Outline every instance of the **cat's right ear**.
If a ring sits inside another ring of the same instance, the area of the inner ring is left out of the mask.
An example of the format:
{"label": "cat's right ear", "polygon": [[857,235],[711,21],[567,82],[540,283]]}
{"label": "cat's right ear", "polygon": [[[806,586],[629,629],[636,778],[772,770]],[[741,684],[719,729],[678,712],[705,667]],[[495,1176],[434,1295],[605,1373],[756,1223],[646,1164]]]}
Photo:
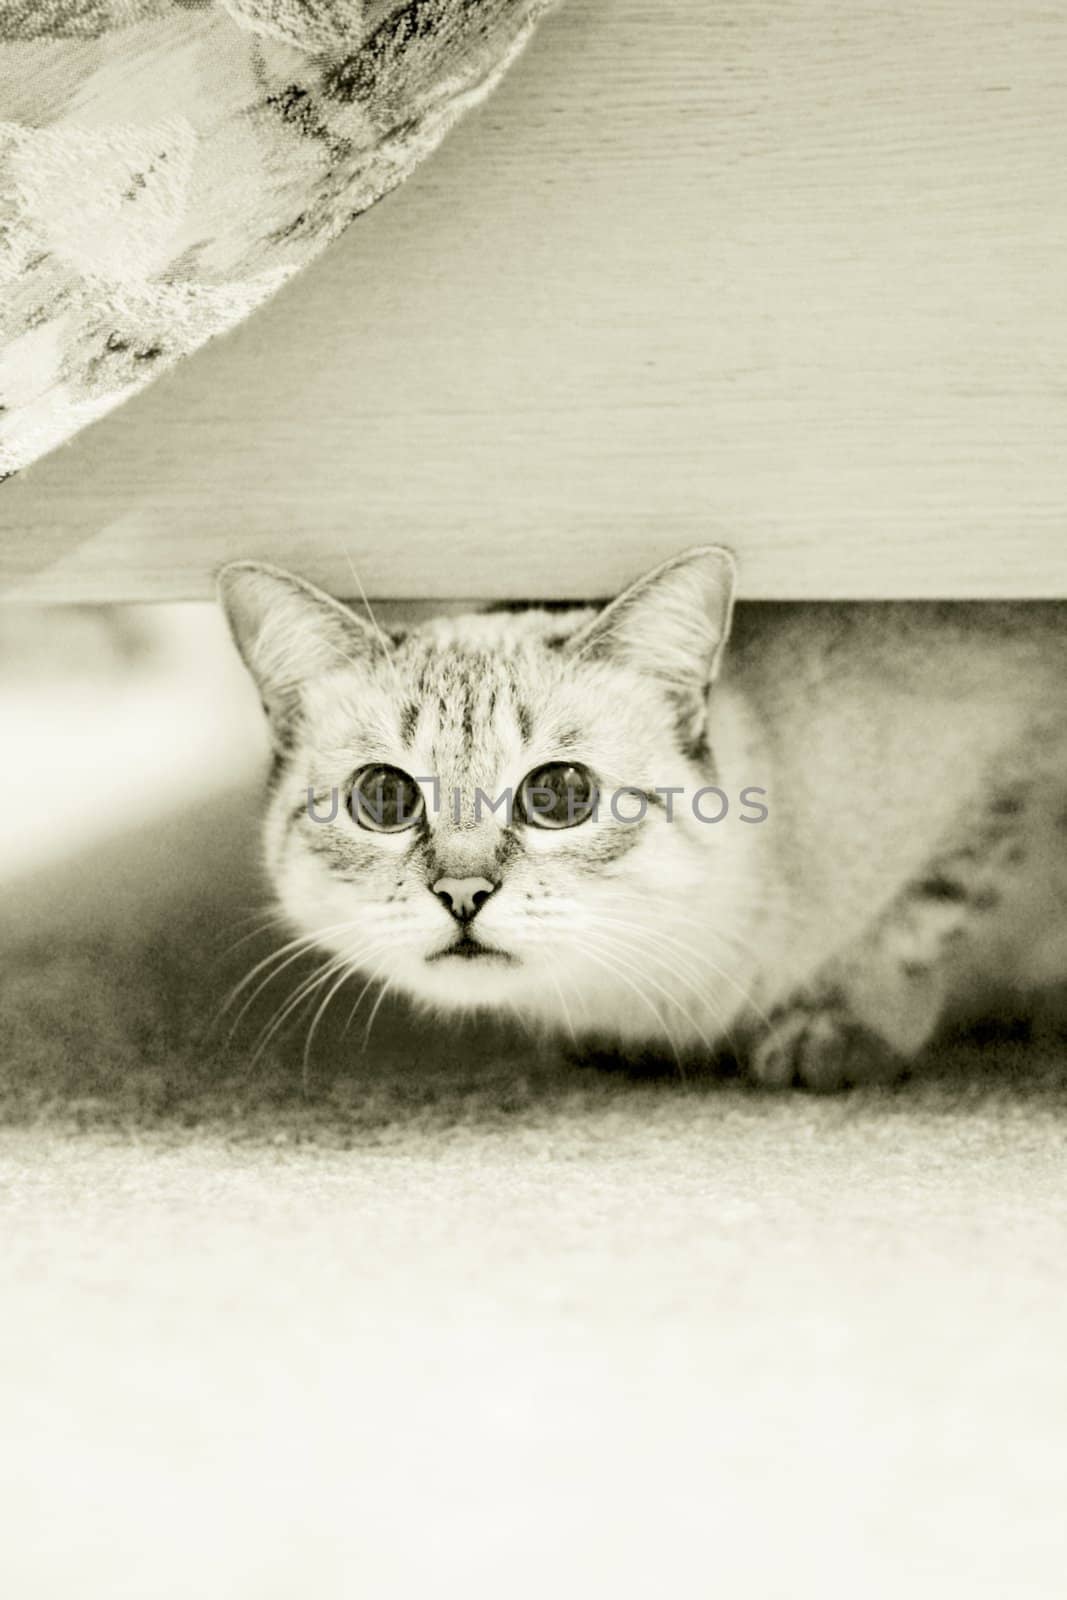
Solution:
{"label": "cat's right ear", "polygon": [[276,743],[285,744],[305,682],[348,664],[358,666],[384,654],[385,647],[378,632],[341,603],[309,583],[271,565],[240,560],[224,567],[217,576],[218,596],[239,653],[257,685]]}
{"label": "cat's right ear", "polygon": [[600,612],[584,630],[572,636],[568,649],[581,660],[614,659],[661,683],[675,708],[677,732],[684,748],[695,753],[703,749],[709,690],[718,676],[731,625],[736,583],[736,562],[732,552],[721,546],[700,546],[679,553],[639,579]]}

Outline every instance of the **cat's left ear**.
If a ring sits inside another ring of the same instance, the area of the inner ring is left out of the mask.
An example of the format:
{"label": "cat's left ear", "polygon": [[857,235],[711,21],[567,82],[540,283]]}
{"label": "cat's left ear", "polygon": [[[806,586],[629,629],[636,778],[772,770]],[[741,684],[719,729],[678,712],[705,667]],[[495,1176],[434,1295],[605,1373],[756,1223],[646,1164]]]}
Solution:
{"label": "cat's left ear", "polygon": [[380,633],[341,602],[296,576],[264,563],[241,561],[229,564],[218,574],[218,595],[239,652],[259,690],[276,743],[284,745],[299,708],[305,683],[347,664],[355,666],[385,654]]}
{"label": "cat's left ear", "polygon": [[570,643],[569,650],[582,659],[615,659],[661,682],[678,708],[678,728],[684,744],[697,749],[703,738],[709,689],[718,675],[731,626],[736,580],[736,562],[732,552],[721,546],[703,546],[684,551],[651,571],[616,598]]}

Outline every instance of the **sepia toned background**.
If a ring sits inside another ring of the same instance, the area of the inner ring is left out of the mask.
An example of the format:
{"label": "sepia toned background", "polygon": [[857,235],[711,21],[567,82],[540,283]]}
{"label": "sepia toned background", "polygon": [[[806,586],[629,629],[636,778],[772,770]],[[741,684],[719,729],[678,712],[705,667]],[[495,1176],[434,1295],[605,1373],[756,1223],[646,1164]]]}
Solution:
{"label": "sepia toned background", "polygon": [[1064,479],[1065,7],[992,0],[567,0],[495,96],[407,184],[246,325],[0,491],[0,693],[0,1505],[0,1588],[21,1600],[209,1600],[693,1595],[1060,1599],[1066,1562],[1067,1053],[1056,1029],[993,1030],[949,1041],[910,1083],[833,1098],[759,1094],[733,1079],[599,1068],[498,1026],[454,1027],[386,1001],[372,1027],[340,997],[305,1062],[306,1010],[262,1048],[264,1033],[313,963],[296,964],[241,1016],[232,991],[277,942],[257,853],[267,746],[258,703],[215,609],[204,601],[214,567],[234,554],[273,557],[344,593],[355,567],[373,597],[599,596],[694,538],[737,545],[746,596],[1067,594]]}

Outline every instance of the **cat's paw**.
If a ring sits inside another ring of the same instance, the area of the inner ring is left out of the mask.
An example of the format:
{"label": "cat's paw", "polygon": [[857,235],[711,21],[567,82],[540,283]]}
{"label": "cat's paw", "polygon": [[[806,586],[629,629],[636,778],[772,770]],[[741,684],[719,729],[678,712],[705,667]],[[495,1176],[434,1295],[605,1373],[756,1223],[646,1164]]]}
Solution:
{"label": "cat's paw", "polygon": [[906,1063],[882,1040],[839,1009],[807,1009],[800,1007],[782,1013],[754,1046],[749,1061],[749,1073],[764,1086],[778,1088],[800,1087],[819,1092],[832,1092],[856,1086],[892,1082],[906,1072]]}

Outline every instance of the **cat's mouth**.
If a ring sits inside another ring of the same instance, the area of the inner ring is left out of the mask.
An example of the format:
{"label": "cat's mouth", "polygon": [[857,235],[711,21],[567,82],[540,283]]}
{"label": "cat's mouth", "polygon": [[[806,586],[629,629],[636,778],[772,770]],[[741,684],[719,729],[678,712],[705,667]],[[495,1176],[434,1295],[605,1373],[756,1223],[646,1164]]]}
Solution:
{"label": "cat's mouth", "polygon": [[451,945],[427,955],[426,960],[430,964],[450,957],[468,961],[487,960],[514,964],[516,958],[508,952],[486,944],[464,931]]}

